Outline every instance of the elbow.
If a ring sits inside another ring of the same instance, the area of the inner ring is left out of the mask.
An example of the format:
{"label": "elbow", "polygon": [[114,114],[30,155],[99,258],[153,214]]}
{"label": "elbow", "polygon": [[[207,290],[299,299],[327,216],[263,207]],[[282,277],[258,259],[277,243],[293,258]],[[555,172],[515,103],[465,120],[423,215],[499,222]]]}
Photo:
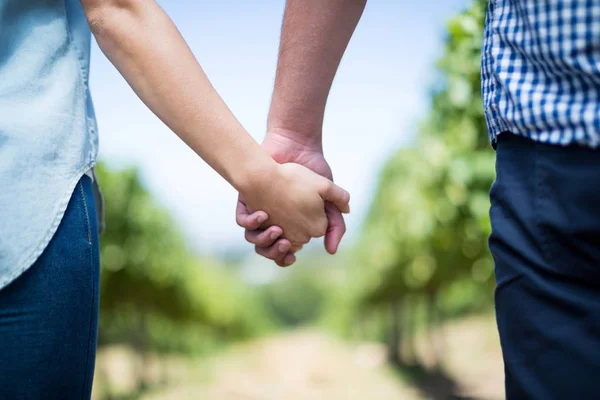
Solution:
{"label": "elbow", "polygon": [[80,0],[86,16],[90,29],[95,36],[104,36],[110,33],[114,25],[124,17],[132,17],[140,13],[140,8],[148,1],[142,0]]}

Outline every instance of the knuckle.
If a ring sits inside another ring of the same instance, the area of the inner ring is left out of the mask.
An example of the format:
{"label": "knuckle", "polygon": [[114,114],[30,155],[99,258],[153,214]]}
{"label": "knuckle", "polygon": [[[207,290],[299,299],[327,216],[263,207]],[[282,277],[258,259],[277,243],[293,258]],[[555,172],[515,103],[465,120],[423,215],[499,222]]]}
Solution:
{"label": "knuckle", "polygon": [[257,245],[255,247],[255,252],[259,255],[268,259],[272,260],[276,260],[277,256],[273,254],[273,253],[272,249],[266,249]]}
{"label": "knuckle", "polygon": [[348,204],[350,201],[350,193],[344,190],[343,189],[343,193],[342,198],[344,202],[344,203]]}
{"label": "knuckle", "polygon": [[235,219],[238,226],[243,227],[243,224],[242,217],[238,215],[237,214]]}
{"label": "knuckle", "polygon": [[312,237],[316,237],[316,238],[324,236],[326,234],[328,225],[327,221],[325,221],[315,226],[311,234]]}
{"label": "knuckle", "polygon": [[291,244],[297,243],[302,239],[303,235],[300,233],[294,232],[294,233],[287,235],[286,236],[286,237]]}
{"label": "knuckle", "polygon": [[308,243],[309,242],[311,237],[308,235],[303,235],[300,239],[297,244],[303,245]]}
{"label": "knuckle", "polygon": [[290,250],[291,253],[295,253],[301,251],[303,247],[303,245],[299,244],[293,244]]}
{"label": "knuckle", "polygon": [[268,252],[267,258],[271,259],[271,260],[275,261],[281,258],[282,256],[280,252],[277,248],[270,248]]}
{"label": "knuckle", "polygon": [[321,225],[319,233],[319,237],[320,237],[324,236],[327,232],[328,228],[328,221],[326,221]]}
{"label": "knuckle", "polygon": [[293,245],[303,245],[307,243],[308,243],[312,236],[310,231],[306,232],[300,233],[298,233],[288,238],[289,242]]}

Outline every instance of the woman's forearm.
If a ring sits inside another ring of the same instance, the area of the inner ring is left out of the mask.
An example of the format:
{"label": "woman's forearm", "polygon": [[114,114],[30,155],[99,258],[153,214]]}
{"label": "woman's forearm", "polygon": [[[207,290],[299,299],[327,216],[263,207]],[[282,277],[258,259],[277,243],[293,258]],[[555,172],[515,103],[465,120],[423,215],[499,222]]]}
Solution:
{"label": "woman's forearm", "polygon": [[90,26],[101,49],[120,72],[143,102],[170,128],[202,158],[238,190],[253,179],[253,175],[262,175],[262,180],[273,162],[235,118],[213,87],[172,21],[153,0],[141,1],[82,0]]}

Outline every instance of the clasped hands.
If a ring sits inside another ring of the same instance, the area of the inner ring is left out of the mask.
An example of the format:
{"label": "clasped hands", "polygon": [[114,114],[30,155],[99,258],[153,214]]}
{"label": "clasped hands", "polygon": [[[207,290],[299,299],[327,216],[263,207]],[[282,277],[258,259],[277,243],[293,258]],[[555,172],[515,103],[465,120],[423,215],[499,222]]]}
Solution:
{"label": "clasped hands", "polygon": [[284,203],[287,208],[283,209],[271,201],[272,206],[268,212],[263,211],[270,199],[261,198],[268,194],[249,190],[240,194],[237,205],[236,222],[245,229],[245,239],[255,245],[256,253],[274,261],[280,266],[291,266],[296,260],[295,253],[312,238],[325,236],[325,248],[331,254],[335,254],[346,229],[342,213],[348,213],[350,196],[346,191],[334,184],[331,170],[323,155],[321,143],[314,143],[296,138],[293,132],[286,131],[268,132],[261,146],[279,164],[284,176],[282,187],[272,189],[279,192],[280,196],[277,200],[281,202],[287,196],[291,196]]}

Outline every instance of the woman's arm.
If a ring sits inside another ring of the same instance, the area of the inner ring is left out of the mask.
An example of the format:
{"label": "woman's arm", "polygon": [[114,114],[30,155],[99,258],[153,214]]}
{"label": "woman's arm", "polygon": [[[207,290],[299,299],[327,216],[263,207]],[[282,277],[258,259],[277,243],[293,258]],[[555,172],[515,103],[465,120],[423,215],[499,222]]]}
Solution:
{"label": "woman's arm", "polygon": [[168,126],[201,157],[238,190],[247,182],[248,167],[258,173],[273,163],[264,152],[258,150],[258,144],[249,136],[231,113],[211,84],[172,21],[154,0],[82,0],[90,27],[102,51],[120,72],[143,102]]}
{"label": "woman's arm", "polygon": [[101,49],[120,72],[143,102],[168,126],[202,158],[240,192],[251,207],[267,211],[271,222],[283,227],[285,235],[297,243],[307,242],[310,237],[322,236],[326,229],[326,217],[320,203],[330,198],[343,211],[348,211],[348,194],[327,180],[321,180],[296,166],[281,166],[275,163],[247,133],[235,118],[212,86],[174,24],[154,0],[81,0],[90,26]]}

